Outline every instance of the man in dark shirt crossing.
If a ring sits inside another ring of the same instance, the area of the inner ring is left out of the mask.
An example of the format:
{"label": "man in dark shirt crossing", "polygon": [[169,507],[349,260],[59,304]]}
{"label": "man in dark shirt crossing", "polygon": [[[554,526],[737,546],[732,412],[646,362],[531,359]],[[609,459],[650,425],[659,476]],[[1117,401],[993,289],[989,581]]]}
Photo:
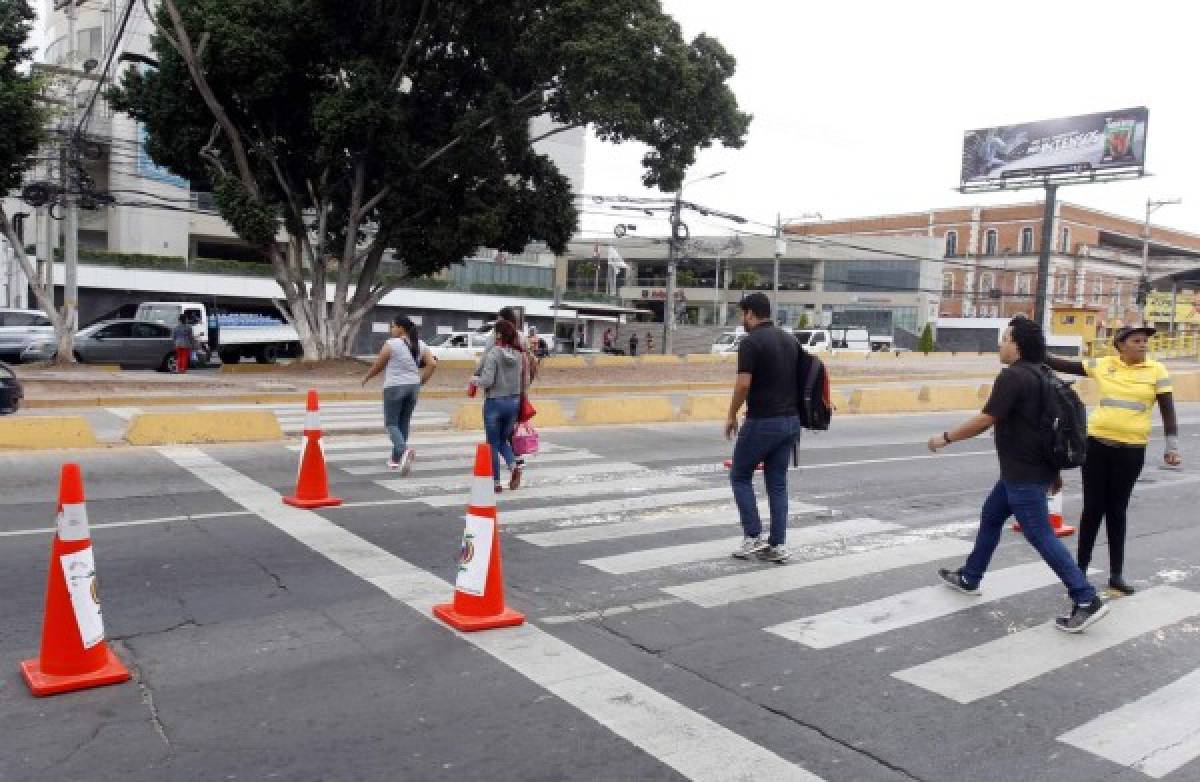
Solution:
{"label": "man in dark shirt crossing", "polygon": [[[726,438],[737,436],[731,466],[730,479],[744,534],[742,545],[733,553],[734,557],[745,559],[755,556],[767,561],[783,563],[791,556],[785,545],[788,513],[787,471],[793,445],[800,433],[796,384],[799,345],[795,338],[775,326],[770,317],[770,301],[764,293],[752,293],[739,303],[746,335],[738,347],[737,378],[725,427]],[[762,525],[753,484],[754,471],[759,463],[763,463],[770,515],[770,533],[766,541],[762,537]],[[743,404],[747,407],[746,418],[739,428],[737,416]]]}
{"label": "man in dark shirt crossing", "polygon": [[1051,461],[1038,423],[1043,402],[1041,368],[1046,356],[1045,338],[1040,326],[1025,317],[1014,318],[1003,335],[999,350],[1000,361],[1006,365],[994,382],[992,392],[982,412],[954,428],[930,438],[927,447],[934,452],[952,443],[974,437],[994,427],[1001,476],[984,503],[974,548],[962,569],[940,569],[939,576],[946,585],[968,595],[979,595],[984,576],[1009,516],[1016,517],[1026,538],[1065,585],[1075,606],[1069,616],[1056,619],[1056,626],[1065,632],[1079,633],[1105,616],[1109,610],[1050,526],[1046,494],[1062,491],[1061,476]]}

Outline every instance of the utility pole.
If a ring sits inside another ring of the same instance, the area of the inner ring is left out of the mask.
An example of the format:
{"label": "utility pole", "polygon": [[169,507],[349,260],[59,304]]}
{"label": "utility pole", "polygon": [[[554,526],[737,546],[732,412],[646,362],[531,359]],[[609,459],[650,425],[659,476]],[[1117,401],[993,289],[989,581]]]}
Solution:
{"label": "utility pole", "polygon": [[775,247],[773,269],[773,276],[772,317],[779,321],[779,291],[780,269],[780,259],[786,252],[787,245],[783,238],[781,214],[777,212],[777,217],[775,233]]}
{"label": "utility pole", "polygon": [[1034,317],[1035,322],[1044,329],[1046,328],[1046,307],[1048,282],[1053,235],[1054,216],[1056,205],[1056,197],[1058,185],[1046,181],[1045,186],[1045,201],[1039,255]]}
{"label": "utility pole", "polygon": [[1148,261],[1150,234],[1150,220],[1152,213],[1162,206],[1171,205],[1177,205],[1182,203],[1182,199],[1175,198],[1156,200],[1147,197],[1142,242],[1142,265],[1136,301],[1142,314],[1143,324],[1145,324],[1145,309],[1150,288]]}
{"label": "utility pole", "polygon": [[[64,266],[63,317],[65,322],[64,331],[59,340],[58,358],[59,362],[74,362],[73,338],[78,325],[78,235],[79,225],[78,202],[73,193],[72,166],[77,163],[78,149],[75,126],[77,107],[76,103],[78,81],[73,72],[79,68],[79,57],[76,24],[78,9],[76,0],[69,0],[66,7],[68,47],[68,64],[73,73],[69,79],[68,108],[60,155],[60,178],[65,215],[63,260]],[[53,263],[51,262],[49,271],[52,280],[53,274]]]}
{"label": "utility pole", "polygon": [[675,328],[675,304],[674,299],[676,280],[676,266],[678,254],[678,244],[680,228],[680,217],[682,205],[682,185],[676,192],[670,215],[670,224],[671,234],[668,245],[668,262],[666,286],[666,299],[664,303],[664,329],[662,354],[667,355],[673,353],[673,335]]}

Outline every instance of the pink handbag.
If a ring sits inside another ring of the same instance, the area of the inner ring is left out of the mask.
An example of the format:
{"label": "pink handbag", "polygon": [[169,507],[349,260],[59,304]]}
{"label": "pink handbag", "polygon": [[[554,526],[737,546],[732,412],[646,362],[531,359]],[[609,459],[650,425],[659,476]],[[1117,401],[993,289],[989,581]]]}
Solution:
{"label": "pink handbag", "polygon": [[532,455],[538,453],[539,445],[539,435],[535,428],[528,422],[523,422],[518,424],[514,432],[511,443],[515,455],[520,456]]}

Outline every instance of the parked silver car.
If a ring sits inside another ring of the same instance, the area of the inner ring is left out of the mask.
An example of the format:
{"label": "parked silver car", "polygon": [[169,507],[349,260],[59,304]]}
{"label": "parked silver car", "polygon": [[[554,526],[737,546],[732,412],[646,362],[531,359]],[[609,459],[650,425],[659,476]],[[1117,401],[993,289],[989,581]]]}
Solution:
{"label": "parked silver car", "polygon": [[12,361],[19,359],[26,348],[34,342],[54,339],[54,330],[51,322],[44,312],[35,310],[0,308],[0,360]]}
{"label": "parked silver car", "polygon": [[[129,319],[98,322],[75,334],[74,351],[76,360],[82,363],[115,364],[125,367],[145,367],[174,372],[176,365],[172,330],[162,325]],[[33,343],[22,355],[23,360],[50,360],[56,356],[57,346],[54,339]]]}

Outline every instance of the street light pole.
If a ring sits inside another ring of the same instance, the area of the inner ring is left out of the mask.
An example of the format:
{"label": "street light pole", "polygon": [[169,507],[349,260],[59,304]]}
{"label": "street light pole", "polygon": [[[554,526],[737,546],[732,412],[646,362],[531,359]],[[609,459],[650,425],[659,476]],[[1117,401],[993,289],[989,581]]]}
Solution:
{"label": "street light pole", "polygon": [[671,234],[668,245],[668,264],[666,286],[666,299],[664,303],[663,354],[671,354],[674,348],[673,335],[676,324],[675,308],[676,268],[681,221],[682,197],[684,188],[690,184],[723,176],[726,171],[720,171],[682,183],[676,192],[670,215],[670,224]]}
{"label": "street light pole", "polygon": [[[783,235],[783,226],[784,220],[777,211],[777,218],[775,232],[776,243],[774,256],[773,273],[773,280],[772,315],[778,321],[780,316],[779,309],[780,261],[787,251],[787,243]],[[786,218],[789,223],[795,220],[815,218],[822,221],[823,215],[819,212],[811,212],[793,217]]]}
{"label": "street light pole", "polygon": [[1145,220],[1143,230],[1142,253],[1142,266],[1137,295],[1137,303],[1141,311],[1143,322],[1145,324],[1145,308],[1147,301],[1149,289],[1149,277],[1148,258],[1150,234],[1150,220],[1152,213],[1162,206],[1171,205],[1177,205],[1182,203],[1182,198],[1175,198],[1156,200],[1148,198],[1146,202]]}

